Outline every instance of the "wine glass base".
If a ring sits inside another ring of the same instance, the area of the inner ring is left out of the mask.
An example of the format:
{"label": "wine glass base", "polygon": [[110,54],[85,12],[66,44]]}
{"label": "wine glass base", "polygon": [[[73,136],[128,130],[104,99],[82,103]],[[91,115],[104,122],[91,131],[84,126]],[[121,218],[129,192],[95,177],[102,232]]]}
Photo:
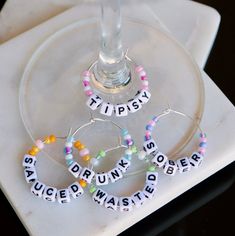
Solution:
{"label": "wine glass base", "polygon": [[[99,44],[99,27],[97,18],[92,18],[79,21],[67,26],[49,37],[33,54],[25,69],[20,86],[20,108],[22,119],[29,135],[34,140],[51,133],[65,137],[70,127],[74,129],[90,120],[90,111],[86,104],[87,99],[83,91],[81,74],[92,63],[97,60]],[[139,111],[122,118],[113,117],[111,118],[121,126],[127,129],[134,139],[138,149],[142,148],[145,126],[152,117],[168,107],[168,103],[174,109],[183,112],[199,121],[203,113],[204,103],[204,89],[199,68],[187,52],[173,39],[161,29],[134,19],[123,19],[123,47],[130,50],[128,55],[144,67],[148,75],[151,98],[149,102]],[[192,122],[170,115],[159,124],[154,135],[161,150],[174,159],[190,141],[196,131],[196,127]],[[94,156],[99,150],[116,146],[118,130],[109,125],[98,124],[81,131],[79,137],[88,147]],[[97,87],[94,89],[102,96],[104,100],[113,103],[126,102],[135,95],[139,87],[138,79],[132,79],[130,83],[119,93],[108,94]],[[56,148],[47,150],[48,157],[65,166],[61,145]],[[111,167],[123,154],[122,150],[112,153],[112,158],[107,159],[99,170],[104,172]],[[143,162],[134,160],[130,172],[135,173],[143,169]],[[92,116],[106,118],[97,111]]]}

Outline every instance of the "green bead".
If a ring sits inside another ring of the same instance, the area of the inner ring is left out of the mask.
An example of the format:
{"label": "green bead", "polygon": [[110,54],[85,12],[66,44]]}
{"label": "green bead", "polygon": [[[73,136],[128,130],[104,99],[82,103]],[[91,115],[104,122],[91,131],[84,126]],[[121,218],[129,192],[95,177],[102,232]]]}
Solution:
{"label": "green bead", "polygon": [[131,147],[131,150],[133,154],[136,154],[138,151],[136,146],[135,145]]}
{"label": "green bead", "polygon": [[150,166],[148,169],[148,171],[154,172],[156,170],[155,166]]}
{"label": "green bead", "polygon": [[102,158],[106,156],[106,154],[104,150],[100,150],[98,154],[98,155],[102,157]]}
{"label": "green bead", "polygon": [[90,193],[94,193],[96,191],[96,187],[95,186],[91,186],[89,190]]}

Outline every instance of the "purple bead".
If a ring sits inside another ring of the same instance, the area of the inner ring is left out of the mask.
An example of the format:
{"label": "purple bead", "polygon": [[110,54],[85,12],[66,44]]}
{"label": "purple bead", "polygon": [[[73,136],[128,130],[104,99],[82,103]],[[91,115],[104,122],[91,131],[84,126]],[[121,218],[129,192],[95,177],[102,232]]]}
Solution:
{"label": "purple bead", "polygon": [[126,139],[126,144],[129,146],[133,145],[133,140],[129,139],[127,141]]}
{"label": "purple bead", "polygon": [[65,151],[67,155],[68,154],[72,153],[72,148],[70,147],[65,147]]}

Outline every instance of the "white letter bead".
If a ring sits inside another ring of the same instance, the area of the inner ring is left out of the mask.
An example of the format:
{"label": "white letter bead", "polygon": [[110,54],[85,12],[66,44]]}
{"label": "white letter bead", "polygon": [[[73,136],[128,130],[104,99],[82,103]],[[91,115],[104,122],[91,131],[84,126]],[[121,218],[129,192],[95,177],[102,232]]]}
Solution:
{"label": "white letter bead", "polygon": [[133,100],[128,102],[127,105],[129,109],[130,112],[133,113],[139,110],[139,108],[140,110],[142,106],[139,100],[137,98]]}
{"label": "white letter bead", "polygon": [[108,209],[110,209],[116,211],[118,206],[118,201],[119,201],[118,197],[112,196],[113,195],[108,195],[105,201],[104,206]]}
{"label": "white letter bead", "polygon": [[103,185],[107,185],[109,182],[108,174],[106,173],[100,173],[102,174],[97,174],[95,175],[96,185],[99,186]]}
{"label": "white letter bead", "polygon": [[36,163],[36,157],[34,156],[30,156],[32,155],[25,154],[23,160],[22,165],[25,167],[34,167]]}
{"label": "white letter bead", "polygon": [[178,168],[176,162],[172,160],[168,160],[165,164],[163,168],[164,169],[164,173],[167,175],[174,176]]}
{"label": "white letter bead", "polygon": [[82,168],[77,162],[73,162],[69,167],[68,169],[70,173],[72,173],[75,178],[79,178],[78,177],[81,172]]}
{"label": "white letter bead", "polygon": [[143,145],[145,151],[148,155],[152,153],[158,149],[158,148],[154,140],[152,139],[145,141]]}
{"label": "white letter bead", "polygon": [[41,198],[44,190],[46,186],[46,185],[40,182],[41,181],[38,181],[34,182],[34,183],[31,188],[31,193],[40,198]]}
{"label": "white letter bead", "polygon": [[69,203],[71,200],[69,194],[69,190],[67,189],[61,189],[57,191],[57,199],[60,204]]}
{"label": "white letter bead", "polygon": [[117,164],[116,167],[122,171],[124,173],[125,173],[131,164],[131,162],[123,157],[123,158],[120,159]]}
{"label": "white letter bead", "polygon": [[157,185],[158,179],[158,173],[156,172],[152,172],[148,171],[147,173],[146,171],[146,183],[148,184]]}
{"label": "white letter bead", "polygon": [[121,212],[126,211],[131,211],[132,209],[132,198],[130,197],[120,197],[119,200],[119,204],[120,210]]}
{"label": "white letter bead", "polygon": [[189,160],[187,157],[185,157],[180,159],[179,159],[176,161],[178,166],[179,172],[181,173],[185,172],[190,171],[191,167]]}
{"label": "white letter bead", "polygon": [[154,195],[156,191],[156,186],[155,186],[151,184],[146,184],[143,190],[143,194],[144,194],[146,198],[151,199],[152,199],[152,198]]}
{"label": "white letter bead", "polygon": [[107,116],[111,116],[114,109],[114,106],[111,104],[104,102],[103,102],[101,106],[100,113]]}
{"label": "white letter bead", "polygon": [[141,206],[146,200],[146,198],[142,191],[138,191],[134,193],[131,197],[133,202],[137,208]]}
{"label": "white letter bead", "polygon": [[102,100],[98,95],[94,94],[88,98],[87,103],[86,103],[88,107],[92,110],[96,110],[100,105],[102,102]]}
{"label": "white letter bead", "polygon": [[201,164],[203,159],[203,156],[197,152],[194,152],[190,158],[189,161],[192,167],[193,166],[194,168],[198,168]]}
{"label": "white letter bead", "polygon": [[30,168],[26,168],[24,169],[25,179],[27,183],[31,183],[35,181],[36,179],[37,181],[37,175],[35,167],[28,167]]}
{"label": "white letter bead", "polygon": [[69,192],[75,200],[77,198],[84,193],[84,191],[82,187],[81,187],[79,183],[75,182],[68,187]]}
{"label": "white letter bead", "polygon": [[115,113],[117,117],[121,117],[129,115],[128,114],[128,109],[126,104],[118,104],[120,105],[116,105],[115,108]]}
{"label": "white letter bead", "polygon": [[164,166],[164,165],[168,159],[167,156],[160,152],[157,152],[156,154],[151,161],[152,161],[153,164],[160,168]]}
{"label": "white letter bead", "polygon": [[147,91],[147,90],[143,90],[138,94],[140,95],[137,95],[138,100],[139,98],[140,103],[144,104],[148,102],[151,96],[150,92]]}
{"label": "white letter bead", "polygon": [[91,183],[93,176],[94,178],[95,172],[90,169],[86,167],[84,169],[83,167],[82,173],[81,171],[80,178],[81,178],[87,182],[87,183]]}
{"label": "white letter bead", "polygon": [[100,205],[104,205],[103,204],[105,200],[108,195],[106,192],[100,189],[97,189],[95,193],[94,193],[92,197],[93,201]]}
{"label": "white letter bead", "polygon": [[42,196],[44,200],[52,202],[55,202],[56,199],[57,189],[53,187],[47,186],[46,186],[43,192],[43,195]]}
{"label": "white letter bead", "polygon": [[112,183],[113,183],[122,178],[123,176],[122,172],[117,168],[116,168],[112,169],[112,170],[108,172],[108,175]]}

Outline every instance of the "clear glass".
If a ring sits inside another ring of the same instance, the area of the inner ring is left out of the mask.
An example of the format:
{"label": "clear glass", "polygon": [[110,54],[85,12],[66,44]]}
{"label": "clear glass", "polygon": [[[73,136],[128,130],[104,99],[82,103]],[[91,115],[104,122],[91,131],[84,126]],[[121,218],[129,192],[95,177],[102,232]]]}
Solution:
{"label": "clear glass", "polygon": [[[66,135],[70,127],[75,128],[87,122],[90,118],[90,111],[86,104],[87,98],[84,94],[80,74],[99,58],[100,42],[100,20],[95,10],[98,6],[83,6],[77,9],[78,15],[85,11],[89,12],[89,18],[79,20],[63,28],[46,38],[44,42],[33,53],[26,67],[20,84],[19,101],[22,119],[27,131],[33,140],[51,133],[61,136]],[[146,16],[151,15],[138,4],[136,17],[131,17],[127,14],[123,19],[122,30],[122,46],[124,51],[129,48],[128,55],[139,64],[143,65],[149,77],[150,91],[152,95],[151,100],[139,111],[122,118],[111,117],[115,122],[128,129],[140,151],[142,147],[145,125],[153,115],[157,115],[170,104],[172,108],[185,113],[199,121],[202,117],[204,106],[204,88],[199,68],[189,54],[167,33],[156,23],[155,19],[146,21],[138,18],[142,15]],[[193,123],[179,117],[169,116],[161,122],[154,133],[160,148],[171,158],[177,158],[180,153],[190,141],[196,132],[196,128]],[[105,149],[116,145],[118,132],[114,126],[97,124],[79,132],[79,137],[91,151],[93,156],[101,149]],[[130,82],[116,93],[116,89],[104,89],[95,82],[92,85],[96,91],[103,99],[112,103],[124,103],[134,96],[139,87],[139,81],[133,75]],[[48,158],[64,168],[65,164],[63,153],[63,141],[59,141],[53,148],[45,149]],[[116,150],[100,167],[101,172],[111,168],[123,153],[123,150]],[[135,174],[145,170],[145,165],[135,158],[128,174]],[[93,115],[104,118],[97,109]],[[127,65],[133,73],[133,64]],[[134,13],[127,5],[129,12]]]}
{"label": "clear glass", "polygon": [[128,84],[131,78],[130,70],[128,66],[124,51],[123,52],[121,33],[121,19],[120,0],[102,0],[101,3],[101,24],[100,22],[101,27],[100,48],[98,61],[93,70],[94,74],[95,74],[94,79],[98,82],[100,87],[107,88],[107,92],[114,92],[115,88],[117,93],[120,88]]}

